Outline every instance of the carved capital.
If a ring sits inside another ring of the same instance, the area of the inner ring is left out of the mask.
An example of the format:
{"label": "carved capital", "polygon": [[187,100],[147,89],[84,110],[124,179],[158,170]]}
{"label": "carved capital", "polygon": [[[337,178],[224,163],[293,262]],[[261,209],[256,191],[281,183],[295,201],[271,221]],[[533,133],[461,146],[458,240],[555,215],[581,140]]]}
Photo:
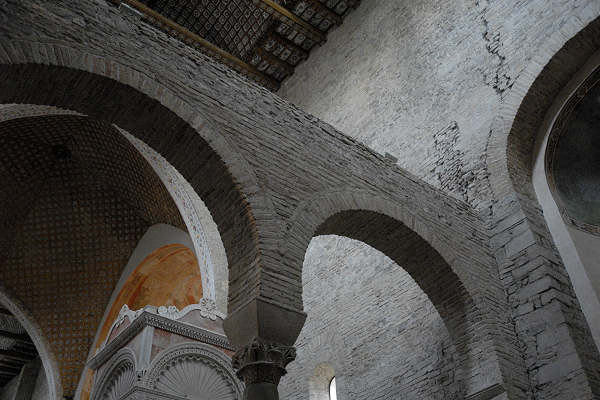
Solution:
{"label": "carved capital", "polygon": [[260,383],[268,383],[278,385],[280,378],[286,374],[286,366],[296,358],[296,351],[294,347],[264,341],[256,337],[251,343],[237,351],[232,360],[232,365],[237,371],[238,377],[244,381],[246,385],[250,385]]}

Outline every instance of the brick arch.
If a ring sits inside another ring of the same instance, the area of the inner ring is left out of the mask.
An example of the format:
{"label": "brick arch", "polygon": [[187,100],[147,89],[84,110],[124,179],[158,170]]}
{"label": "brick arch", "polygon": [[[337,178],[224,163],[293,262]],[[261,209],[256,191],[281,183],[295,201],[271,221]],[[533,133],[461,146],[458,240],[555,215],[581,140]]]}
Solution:
{"label": "brick arch", "polygon": [[[465,249],[460,237],[447,237],[428,226],[428,221],[422,220],[409,211],[378,195],[358,190],[343,190],[334,192],[321,193],[299,207],[281,242],[280,253],[287,255],[285,265],[289,268],[301,268],[305,253],[312,238],[321,235],[338,235],[361,241],[382,252],[407,272],[428,297],[439,313],[447,328],[461,357],[459,362],[466,397],[485,391],[489,395],[507,392],[510,399],[523,399],[522,382],[515,381],[514,370],[524,370],[512,329],[506,323],[506,317],[502,310],[502,293],[493,288],[499,284],[486,265]],[[483,260],[492,261],[485,255],[479,255]]]}
{"label": "brick arch", "polygon": [[[550,233],[533,185],[534,156],[540,132],[548,122],[557,100],[575,76],[600,49],[600,2],[589,2],[577,9],[561,28],[552,34],[534,55],[505,99],[497,117],[492,124],[486,152],[486,160],[491,188],[495,197],[492,243],[497,242],[496,252],[501,269],[500,274],[506,284],[510,307],[528,364],[532,389],[538,395],[556,398],[557,394],[578,391],[581,398],[591,398],[599,392],[598,377],[599,358],[567,272]],[[547,321],[543,329],[558,332],[563,336],[554,343],[544,343],[543,332],[532,338],[530,329],[539,321]],[[540,300],[545,295],[542,307],[531,304]],[[561,371],[550,376],[547,371]],[[560,331],[565,325],[568,329]]]}
{"label": "brick arch", "polygon": [[[204,297],[214,300],[218,311],[225,316],[227,311],[228,269],[225,252],[215,224],[209,212],[189,184],[166,160],[143,142],[135,138],[127,132],[119,128],[119,132],[127,138],[150,164],[173,198],[180,212],[194,245],[202,273]],[[27,104],[13,104],[11,105],[0,105],[0,124],[6,121],[22,118],[56,116],[72,116],[85,117],[85,115],[69,110],[48,106],[43,106]],[[91,154],[91,158],[96,158],[98,154]],[[197,242],[193,242],[195,234]],[[112,176],[116,179],[120,178]]]}
{"label": "brick arch", "polygon": [[570,18],[562,29],[553,34],[535,56],[521,75],[506,98],[498,116],[494,121],[487,147],[486,160],[490,176],[490,183],[497,199],[512,197],[515,191],[522,201],[535,196],[531,182],[532,165],[533,161],[532,155],[539,130],[543,123],[547,112],[559,94],[572,78],[600,47],[600,4],[592,2],[588,7],[582,9]]}
{"label": "brick arch", "polygon": [[[258,264],[260,266],[258,222],[254,217],[252,209],[258,207],[264,210],[272,210],[272,205],[260,189],[252,169],[246,161],[224,137],[215,133],[195,111],[150,77],[117,62],[56,45],[39,44],[46,52],[60,55],[45,63],[52,66],[39,64],[39,55],[30,45],[20,42],[2,43],[6,48],[11,46],[20,56],[18,60],[12,59],[0,51],[0,103],[48,105],[74,111],[118,126],[146,143],[160,154],[187,179],[208,207],[222,237],[230,270],[229,309],[234,309],[258,292],[259,282]],[[254,287],[254,290],[236,290],[243,285]]]}

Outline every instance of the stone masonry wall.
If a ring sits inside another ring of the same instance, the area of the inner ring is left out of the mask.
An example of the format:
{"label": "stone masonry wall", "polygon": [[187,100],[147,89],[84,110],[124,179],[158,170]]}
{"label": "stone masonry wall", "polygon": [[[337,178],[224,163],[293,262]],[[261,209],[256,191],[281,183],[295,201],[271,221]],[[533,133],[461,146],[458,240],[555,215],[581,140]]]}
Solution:
{"label": "stone masonry wall", "polygon": [[[138,104],[125,103],[128,97],[136,98],[110,80],[110,90],[103,90],[102,83],[94,80],[99,74],[121,80],[165,104],[210,140],[211,146],[227,141],[230,151],[223,152],[239,186],[255,211],[252,225],[256,227],[263,255],[257,268],[251,262],[234,266],[241,270],[236,274],[247,281],[262,279],[258,286],[260,295],[282,304],[298,308],[301,288],[298,275],[306,247],[300,246],[290,251],[285,247],[311,238],[287,238],[289,243],[278,243],[293,224],[301,224],[307,220],[305,205],[330,193],[349,193],[346,199],[338,200],[336,206],[375,207],[380,200],[394,205],[394,216],[416,231],[454,263],[453,267],[467,289],[479,301],[490,302],[482,307],[496,310],[488,317],[502,319],[503,300],[491,268],[493,260],[487,248],[487,237],[480,219],[463,203],[447,197],[390,163],[379,154],[268,92],[249,83],[229,70],[148,25],[135,16],[101,1],[63,2],[42,2],[4,0],[1,17],[8,25],[0,32],[2,36],[0,54],[4,62],[62,65],[98,74],[75,74],[69,69],[51,72],[66,75],[56,88],[23,90],[35,77],[45,73],[36,66],[3,70],[8,74],[19,71],[15,79],[5,76],[2,94],[5,102],[50,102],[59,107],[70,108],[116,123],[131,124],[130,133],[149,140],[190,182],[195,190],[215,197],[220,187],[207,192],[207,173],[194,163],[199,159],[190,155],[191,133],[186,130],[175,132],[151,131],[139,114],[149,110],[132,110]],[[231,290],[237,305],[244,299],[240,290]],[[55,97],[53,90],[63,91],[68,84],[69,96]],[[291,260],[281,260],[282,249],[283,255]],[[121,101],[121,109],[113,104]],[[130,113],[120,112],[126,107]]]}
{"label": "stone masonry wall", "polygon": [[[282,254],[288,258],[288,243],[277,242],[293,223],[299,225],[311,217],[303,214],[303,205],[311,203],[317,195],[338,191],[346,195],[336,206],[376,206],[378,199],[385,198],[399,210],[394,216],[419,233],[453,263],[469,292],[485,303],[486,318],[498,323],[496,350],[503,359],[504,371],[514,373],[519,380],[527,378],[520,368],[522,360],[508,337],[513,328],[506,311],[506,299],[502,297],[495,264],[487,247],[489,238],[482,223],[465,203],[448,198],[410,174],[396,168],[383,157],[324,123],[248,82],[131,16],[126,15],[102,2],[83,1],[75,3],[60,1],[46,2],[3,0],[1,4],[10,6],[8,14],[0,6],[0,17],[6,24],[0,32],[0,58],[3,63],[27,62],[64,65],[121,80],[161,101],[205,135],[214,127],[218,134],[211,136],[211,146],[222,136],[237,153],[229,159],[243,160],[256,179],[250,187],[246,178],[239,183],[254,208],[263,254],[263,265],[249,273],[266,277],[260,288],[260,294],[288,306],[299,307],[299,265],[282,263]],[[463,155],[484,147],[486,140],[476,135],[466,145],[464,132],[480,132],[472,126],[486,123],[467,115],[493,109],[510,84],[512,72],[506,68],[500,45],[491,30],[490,20],[479,16],[504,2],[478,4],[474,12],[464,2],[448,8],[444,2],[421,2],[406,12],[428,11],[412,25],[436,30],[440,25],[448,30],[464,17],[481,23],[481,30],[466,28],[466,38],[480,37],[485,58],[474,62],[476,73],[463,80],[490,97],[479,98],[458,84],[441,85],[439,93],[433,78],[428,91],[414,89],[410,102],[441,102],[443,91],[450,92],[462,107],[456,114],[435,126],[435,151],[452,156],[449,164],[459,172],[447,171],[444,157],[433,157],[429,164],[418,138],[427,137],[408,125],[402,131],[415,137],[415,144],[406,152],[416,154],[423,163],[412,168],[423,176],[423,171],[431,171],[429,181],[439,180],[479,209],[487,209],[486,187],[470,176],[474,164],[482,162],[481,155],[471,158]],[[8,68],[3,68],[2,99],[6,101],[52,101],[63,107],[80,107],[86,100],[77,92],[61,98],[21,92],[28,80],[19,81]],[[189,156],[180,136],[167,151],[165,158],[180,161]],[[388,151],[406,140],[394,139],[382,146],[360,137],[382,151]],[[382,104],[401,108],[402,101],[378,95]],[[464,57],[450,44],[447,54],[458,64]],[[202,176],[192,176],[184,174],[197,191],[202,186]],[[97,100],[100,110],[90,110],[95,115],[114,115],[115,110],[102,111],[103,101]],[[421,113],[441,120],[444,107]],[[302,260],[306,247],[294,248],[293,261]],[[400,115],[416,118],[416,109],[404,108]],[[439,48],[422,45],[417,51],[442,52]],[[381,115],[362,107],[355,115]],[[379,61],[369,65],[384,69],[383,57],[378,53]],[[537,1],[532,3],[543,12],[551,8]],[[365,2],[365,12],[377,12],[372,3]],[[582,377],[582,369],[574,362],[569,366]],[[437,32],[440,43],[449,35],[448,31]],[[573,349],[558,342],[552,349]],[[289,243],[302,242],[305,238],[290,237]],[[397,9],[409,2],[390,2]],[[370,82],[358,77],[344,82]],[[90,81],[87,76],[81,76],[82,85]],[[395,18],[392,26],[405,26]],[[419,71],[430,63],[423,63],[414,70]],[[479,88],[476,77],[486,83]],[[411,75],[404,80],[418,82]],[[444,22],[443,10],[450,13]],[[169,144],[169,137],[158,142]],[[572,2],[555,2],[562,6]],[[467,39],[457,43],[468,45]],[[394,62],[403,58],[391,57]]]}
{"label": "stone masonry wall", "polygon": [[[525,142],[507,160],[505,140],[520,102],[528,92],[530,84],[564,43],[600,14],[597,1],[533,0],[528,1],[478,0],[401,2],[392,0],[375,0],[364,3],[328,38],[328,42],[311,56],[281,88],[280,95],[374,148],[398,158],[398,164],[448,193],[469,203],[490,219],[490,233],[517,327],[535,398],[590,398],[582,380],[599,381],[597,365],[588,369],[587,375],[569,372],[571,364],[579,357],[583,363],[597,363],[596,353],[577,350],[593,344],[579,308],[566,272],[553,244],[534,195],[516,197],[505,164],[513,173],[518,191],[527,191],[530,186],[530,161],[533,143],[547,109],[560,89],[598,47],[598,34],[592,31],[580,38],[544,72],[546,76],[519,119],[528,128],[515,131],[515,141]],[[570,383],[567,388],[560,374]],[[494,168],[489,171],[490,158]]]}
{"label": "stone masonry wall", "polygon": [[296,344],[298,356],[280,385],[280,395],[287,400],[318,400],[309,395],[310,382],[318,365],[326,363],[332,366],[336,377],[338,400],[379,399],[459,399],[461,387],[455,375],[456,361],[455,349],[442,320],[429,299],[404,270],[383,254],[360,242],[336,236],[320,236],[313,239],[307,253],[303,273],[305,309],[309,316]]}
{"label": "stone masonry wall", "polygon": [[[303,63],[283,85],[278,94],[383,154],[387,152],[398,158],[398,165],[487,213],[492,199],[487,176],[485,156],[490,129],[502,102],[541,44],[566,24],[575,11],[595,2],[591,0],[459,0],[443,2],[435,0],[406,1],[388,0],[373,0],[364,2],[346,18],[343,24],[329,35],[327,43],[311,53],[309,62]],[[442,134],[450,127],[454,135]]]}

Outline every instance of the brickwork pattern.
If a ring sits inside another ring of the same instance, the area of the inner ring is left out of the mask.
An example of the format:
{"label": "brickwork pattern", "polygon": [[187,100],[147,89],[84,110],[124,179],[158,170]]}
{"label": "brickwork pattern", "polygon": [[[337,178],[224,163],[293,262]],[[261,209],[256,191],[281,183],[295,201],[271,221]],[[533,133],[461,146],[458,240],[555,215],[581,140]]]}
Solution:
{"label": "brickwork pattern", "polygon": [[305,308],[309,317],[296,345],[298,356],[288,369],[288,375],[283,378],[280,388],[282,398],[292,400],[316,400],[309,394],[310,382],[317,367],[324,363],[330,365],[336,378],[338,399],[464,399],[459,373],[459,355],[447,329],[433,304],[406,271],[388,257],[363,243],[334,236],[319,236],[311,241],[303,271]]}
{"label": "brickwork pattern", "polygon": [[[317,227],[334,214],[350,209],[375,211],[400,221],[427,241],[448,263],[484,317],[479,351],[497,360],[511,398],[522,398],[528,388],[505,298],[489,247],[489,237],[482,220],[464,203],[452,199],[396,167],[385,158],[320,121],[239,77],[130,16],[126,16],[103,4],[84,1],[73,4],[60,1],[47,3],[43,9],[27,1],[5,0],[6,8],[0,14],[7,25],[2,37],[0,52],[2,83],[0,98],[3,102],[25,102],[55,105],[102,117],[106,121],[117,124],[148,143],[174,165],[198,192],[211,211],[223,237],[230,267],[230,311],[256,296],[301,311],[301,268],[306,249]],[[491,57],[499,65],[488,74],[495,90],[506,91],[510,85],[503,77],[502,56],[493,45],[495,35],[489,33]],[[580,374],[581,367],[574,362],[573,371]],[[459,120],[457,125],[462,132],[465,125]],[[467,172],[471,162],[460,166]],[[39,64],[60,65],[57,69]],[[24,62],[38,65],[15,66]]]}
{"label": "brickwork pattern", "polygon": [[[422,1],[417,5],[383,0],[364,5],[347,19],[346,24],[329,36],[327,45],[311,54],[311,61],[297,69],[294,77],[284,84],[279,94],[379,151],[391,153],[401,166],[452,195],[468,202],[490,218],[492,242],[528,369],[534,398],[595,398],[599,391],[594,374],[599,366],[586,364],[597,358],[567,275],[555,250],[531,185],[533,145],[546,113],[560,90],[591,55],[600,48],[597,23],[592,23],[600,14],[600,3],[593,1],[534,0],[530,1],[466,0],[443,4],[435,1]],[[315,85],[306,84],[305,76],[320,77]],[[377,54],[378,63],[370,63],[370,54]],[[591,379],[593,389],[586,385],[585,379]]]}
{"label": "brickwork pattern", "polygon": [[503,105],[499,116],[492,126],[488,152],[488,163],[492,188],[497,199],[491,224],[492,244],[500,266],[500,276],[506,287],[513,316],[521,340],[534,394],[542,399],[573,397],[594,400],[600,393],[599,358],[570,281],[546,224],[532,184],[532,156],[537,136],[549,109],[560,92],[582,66],[600,47],[600,5],[596,2],[579,9],[560,30],[556,31],[536,53]]}

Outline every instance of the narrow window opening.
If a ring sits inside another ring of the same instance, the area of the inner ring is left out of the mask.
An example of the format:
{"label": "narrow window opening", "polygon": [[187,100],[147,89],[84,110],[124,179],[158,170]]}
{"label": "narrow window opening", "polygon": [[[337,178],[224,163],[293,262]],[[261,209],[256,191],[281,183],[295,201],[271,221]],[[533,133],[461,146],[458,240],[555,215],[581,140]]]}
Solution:
{"label": "narrow window opening", "polygon": [[330,382],[329,387],[329,399],[332,400],[337,400],[336,384],[336,380],[335,377],[333,377]]}

